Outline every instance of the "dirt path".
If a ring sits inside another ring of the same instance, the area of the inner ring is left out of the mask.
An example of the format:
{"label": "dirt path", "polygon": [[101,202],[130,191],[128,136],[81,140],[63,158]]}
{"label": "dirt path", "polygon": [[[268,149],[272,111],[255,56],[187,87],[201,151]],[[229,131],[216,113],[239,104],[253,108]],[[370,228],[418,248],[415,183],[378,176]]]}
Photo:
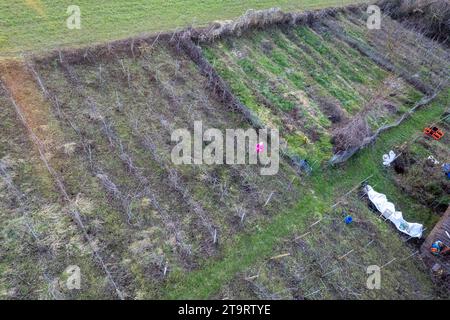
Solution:
{"label": "dirt path", "polygon": [[[57,145],[56,137],[58,133],[56,129],[49,126],[49,106],[45,102],[41,94],[38,90],[31,76],[27,71],[23,62],[16,60],[10,60],[8,61],[0,61],[0,78],[10,95],[15,104],[18,114],[23,116],[22,122],[26,123],[28,132],[31,136],[31,140],[35,143],[36,151],[42,152],[41,157],[47,159],[51,159],[52,155],[49,151]],[[34,166],[37,174],[45,177],[47,168],[40,166]],[[40,149],[36,144],[38,140],[40,144]]]}

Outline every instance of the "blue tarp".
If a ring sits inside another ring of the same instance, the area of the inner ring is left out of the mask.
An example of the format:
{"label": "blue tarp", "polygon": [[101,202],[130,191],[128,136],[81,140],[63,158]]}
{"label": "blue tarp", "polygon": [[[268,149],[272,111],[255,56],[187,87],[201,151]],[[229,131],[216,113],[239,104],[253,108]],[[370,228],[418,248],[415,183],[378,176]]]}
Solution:
{"label": "blue tarp", "polygon": [[447,163],[442,166],[444,173],[449,173],[450,171],[450,163]]}
{"label": "blue tarp", "polygon": [[447,163],[442,166],[444,174],[446,175],[449,180],[450,178],[450,163]]}

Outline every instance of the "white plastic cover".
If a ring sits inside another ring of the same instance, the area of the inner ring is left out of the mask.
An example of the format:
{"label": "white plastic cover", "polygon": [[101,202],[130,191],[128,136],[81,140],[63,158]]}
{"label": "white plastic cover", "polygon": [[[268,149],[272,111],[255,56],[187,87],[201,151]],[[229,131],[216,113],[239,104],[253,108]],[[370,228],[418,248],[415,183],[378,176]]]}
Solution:
{"label": "white plastic cover", "polygon": [[383,157],[383,165],[386,166],[390,166],[390,164],[396,159],[396,155],[392,150],[388,153],[390,154],[384,154]]}
{"label": "white plastic cover", "polygon": [[436,165],[440,164],[438,160],[432,155],[430,155],[427,159],[431,161],[434,165]]}
{"label": "white plastic cover", "polygon": [[423,224],[414,223],[410,223],[403,219],[402,212],[396,211],[395,209],[395,205],[387,200],[387,197],[383,194],[376,192],[371,186],[367,185],[365,189],[369,198],[374,205],[377,209],[384,217],[392,222],[396,227],[400,231],[407,234],[412,237],[420,238],[422,236],[423,228]]}

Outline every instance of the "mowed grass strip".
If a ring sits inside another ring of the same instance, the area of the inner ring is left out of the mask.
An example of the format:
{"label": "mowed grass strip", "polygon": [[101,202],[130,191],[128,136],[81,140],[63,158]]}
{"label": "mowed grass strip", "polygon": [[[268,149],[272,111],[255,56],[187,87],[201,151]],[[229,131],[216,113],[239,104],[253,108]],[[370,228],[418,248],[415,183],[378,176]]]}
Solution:
{"label": "mowed grass strip", "polygon": [[450,103],[450,90],[446,89],[436,101],[418,111],[400,126],[392,129],[381,136],[374,146],[363,150],[342,167],[319,170],[307,182],[315,193],[305,192],[296,206],[292,209],[277,216],[269,223],[261,227],[258,232],[237,237],[233,245],[225,248],[223,258],[219,260],[206,263],[202,269],[188,274],[173,273],[166,286],[162,298],[175,299],[206,299],[215,294],[226,282],[231,280],[237,273],[244,270],[256,262],[270,257],[275,247],[282,239],[298,232],[306,232],[310,223],[331,211],[331,206],[335,200],[332,194],[341,195],[371,175],[370,183],[383,192],[402,209],[406,220],[421,222],[427,227],[431,227],[434,221],[426,221],[427,216],[423,206],[415,205],[411,198],[403,194],[393,184],[389,174],[381,164],[382,154],[420,134],[423,127],[438,120]]}
{"label": "mowed grass strip", "polygon": [[[134,0],[128,1],[114,0],[110,1],[68,0],[3,0],[0,4],[0,56],[16,55],[22,51],[43,51],[60,47],[69,47],[87,45],[129,37],[144,33],[154,33],[182,28],[190,25],[197,26],[203,26],[215,20],[223,20],[236,18],[249,9],[266,9],[277,6],[285,11],[294,11],[346,5],[353,3],[368,2],[361,0],[250,0],[246,1],[232,0],[225,1],[211,0],[196,1],[192,0],[176,0],[172,1],[156,0]],[[70,30],[65,22],[70,15],[67,11],[69,5],[78,5],[81,11],[81,30]]]}

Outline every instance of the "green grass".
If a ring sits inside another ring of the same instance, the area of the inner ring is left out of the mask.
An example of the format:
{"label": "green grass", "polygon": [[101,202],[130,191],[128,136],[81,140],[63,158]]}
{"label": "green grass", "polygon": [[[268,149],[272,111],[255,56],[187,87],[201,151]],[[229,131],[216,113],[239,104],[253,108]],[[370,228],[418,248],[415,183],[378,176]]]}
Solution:
{"label": "green grass", "polygon": [[[323,168],[315,171],[311,177],[296,181],[294,190],[301,190],[298,202],[289,210],[286,198],[271,200],[283,203],[269,206],[276,214],[246,222],[250,227],[222,242],[217,257],[199,259],[199,268],[189,273],[179,265],[159,229],[151,228],[130,234],[130,230],[122,220],[120,212],[111,207],[95,178],[82,178],[84,157],[78,154],[64,175],[69,192],[78,195],[81,185],[86,186],[86,197],[93,200],[94,210],[87,212],[85,217],[91,219],[98,217],[104,226],[96,235],[100,242],[109,244],[107,250],[113,250],[120,268],[130,273],[133,282],[128,289],[131,295],[141,298],[211,298],[241,272],[274,255],[282,239],[303,232],[314,221],[323,216],[330,217],[330,208],[338,196],[343,194],[369,175],[373,175],[370,181],[377,191],[382,191],[402,210],[407,220],[420,222],[430,229],[438,219],[430,211],[410,197],[403,194],[393,183],[390,172],[381,166],[381,154],[406,141],[439,116],[450,101],[448,91],[433,105],[421,110],[401,126],[384,134],[374,146],[359,153],[340,168]],[[350,62],[349,57],[365,60],[348,47],[341,48],[331,40],[301,27],[295,38],[305,43],[306,51],[299,49],[280,32],[260,32],[250,39],[240,39],[235,41],[248,51],[248,57],[238,60],[232,58],[232,47],[228,47],[226,41],[204,49],[208,58],[227,81],[237,97],[266,123],[279,126],[294,108],[289,92],[305,91],[305,85],[317,83],[318,91],[334,97],[354,113],[366,98],[363,93],[350,91],[344,84],[365,85],[370,88],[371,80],[382,81],[388,74],[372,63]],[[197,26],[215,19],[231,18],[240,14],[248,7],[259,8],[272,6],[270,1],[249,1],[243,5],[234,0],[225,5],[215,1],[192,2],[192,8],[184,2],[176,1],[166,5],[147,2],[134,6],[136,0],[126,8],[115,2],[100,5],[82,1],[78,4],[87,12],[82,31],[68,31],[64,27],[65,1],[41,1],[46,9],[41,17],[33,16],[33,9],[18,10],[26,1],[15,4],[8,0],[8,5],[1,4],[0,18],[0,55],[21,50],[41,50],[63,45],[80,45],[130,36],[137,33],[171,29],[179,25],[187,25],[195,15]],[[121,72],[118,64],[102,70],[106,83],[97,87],[97,67],[76,66],[87,93],[99,102],[101,111],[113,120],[118,135],[133,152],[136,165],[157,170],[145,174],[156,178],[165,173],[139,147],[128,124],[134,111],[138,114],[146,107],[137,103],[141,97],[133,97],[127,87],[113,77]],[[114,172],[119,184],[134,187],[136,181],[126,174],[117,156],[106,148],[107,144],[97,125],[84,123],[79,107],[84,105],[82,97],[68,97],[67,112],[73,112],[73,119],[81,123],[98,147],[97,159],[108,172]],[[169,277],[162,288],[157,279],[151,279],[145,265],[152,263],[129,251],[133,247],[139,245],[141,237],[145,237],[153,250],[163,253],[171,260]],[[302,131],[293,131],[284,136],[292,147],[292,151],[311,160],[312,155],[322,160],[330,157],[331,146],[328,135],[323,135],[313,144],[309,144]],[[376,221],[383,235],[377,241],[388,249],[401,250],[403,244],[392,226],[379,220],[366,209],[357,213],[365,218]],[[96,291],[102,290],[102,277],[92,265],[91,256],[87,254],[81,259],[82,269],[88,270],[87,280],[93,284],[80,298],[96,297]],[[210,212],[225,213],[210,195],[207,185],[191,183],[191,193]],[[323,127],[329,127],[330,123],[311,100],[308,111],[300,109],[304,118],[310,118]],[[125,116],[111,109],[109,99],[116,94],[132,105]],[[354,240],[358,245],[362,242],[357,233],[352,233],[334,246],[334,250],[345,253]],[[316,7],[332,3],[282,1],[276,4],[287,10],[298,9],[313,3]],[[407,90],[400,101],[405,109],[422,96],[414,90]],[[142,86],[141,65],[125,60],[134,76],[132,80]],[[275,45],[270,53],[264,54],[258,44],[264,39],[273,41]],[[222,169],[218,174],[226,184],[232,184],[232,173]],[[188,124],[193,115],[184,114],[173,120],[179,125]],[[33,259],[24,259],[22,269],[35,273]],[[59,91],[68,94],[59,78],[48,77]],[[197,175],[189,169],[179,170],[191,182]],[[163,103],[155,114],[170,113],[170,106]],[[383,251],[373,249],[368,254],[369,258],[382,255]],[[196,86],[184,85],[181,92],[195,92]],[[57,158],[53,160],[56,169],[62,168],[64,162]],[[270,102],[270,109],[261,104],[261,96]],[[170,54],[162,55],[152,59],[170,60]],[[0,262],[0,271],[5,272],[11,258],[7,264]],[[265,189],[272,190],[270,183],[260,180]],[[132,203],[135,210],[140,211],[140,200]],[[66,132],[66,137],[75,142],[77,137]],[[283,284],[276,283],[275,291],[283,290]],[[193,75],[188,75],[189,83],[197,83]],[[0,280],[0,293],[8,289]],[[413,273],[419,269],[408,266],[407,271]],[[159,224],[150,213],[149,222]],[[172,206],[173,212],[184,212],[180,208]],[[216,122],[227,125],[227,117]],[[228,222],[215,217],[221,226]],[[33,170],[31,166],[23,169],[27,174]],[[309,131],[308,120],[302,130]],[[299,68],[289,70],[298,61]],[[9,150],[0,146],[0,154]],[[402,271],[400,266],[390,276]],[[66,216],[63,224],[71,225]],[[143,87],[152,92],[158,88]],[[332,225],[325,225],[327,233]],[[365,207],[365,203],[359,202],[360,207]],[[386,298],[395,296],[385,293]],[[267,79],[276,85],[269,85]],[[220,118],[213,114],[212,119]]]}
{"label": "green grass", "polygon": [[[186,242],[194,247],[192,255],[180,263],[182,258],[163,241],[171,236],[170,232],[162,233],[157,228],[166,226],[165,222],[158,220],[159,213],[149,210],[152,206],[141,206],[143,195],[137,196],[131,204],[133,215],[144,223],[133,229],[126,224],[126,217],[120,201],[107,195],[95,176],[96,168],[90,170],[85,152],[77,153],[62,174],[67,187],[71,194],[78,194],[82,184],[89,188],[82,193],[96,206],[88,218],[102,221],[102,231],[95,235],[117,258],[120,266],[133,281],[123,289],[132,297],[142,297],[153,298],[160,295],[157,271],[151,268],[153,264],[147,258],[150,251],[139,249],[144,245],[151,248],[151,252],[164,252],[165,261],[170,261],[170,272],[187,273],[186,266],[206,257],[200,246],[208,241],[202,227],[185,202],[166,180],[168,175],[167,169],[152,158],[149,151],[140,145],[140,137],[150,133],[163,161],[172,169],[170,154],[164,151],[171,148],[164,139],[170,135],[171,127],[154,120],[160,117],[175,127],[189,127],[194,119],[204,119],[204,127],[223,128],[237,128],[249,126],[239,114],[224,112],[219,103],[211,99],[212,106],[207,109],[199,98],[208,95],[202,78],[192,61],[170,55],[168,48],[160,47],[141,59],[124,58],[116,61],[99,61],[97,65],[81,64],[72,67],[84,89],[75,89],[62,69],[54,68],[52,63],[38,65],[37,70],[50,92],[54,93],[65,107],[65,113],[77,127],[82,127],[84,136],[97,146],[92,160],[125,193],[133,194],[142,188],[138,178],[127,171],[119,157],[118,143],[114,142],[115,150],[111,148],[100,122],[85,120],[89,108],[83,96],[87,95],[96,101],[98,111],[112,127],[136,166],[142,168],[137,172],[148,178],[149,188],[155,193],[159,203],[170,211],[171,217],[185,234]],[[261,177],[256,167],[202,166],[180,166],[176,168],[193,199],[201,204],[215,225],[220,226],[221,244],[225,245],[242,228],[235,223],[236,206],[247,211],[245,231],[296,203],[298,192],[282,193],[286,185],[295,173],[286,163],[281,163],[280,174],[276,177]],[[142,66],[155,66],[176,59],[182,67],[178,72],[178,85],[172,85],[161,82],[172,77],[176,64],[167,63],[165,68],[159,72],[158,81],[148,80],[148,71]],[[65,141],[79,142],[80,138],[65,121],[60,119],[61,133]],[[176,116],[172,116],[175,105],[166,97],[162,89],[164,85],[184,102],[177,108]],[[243,192],[244,185],[258,190],[257,197],[249,197]],[[278,190],[277,195],[268,205],[260,209],[270,192]],[[228,193],[222,196],[214,183],[220,183]],[[130,85],[124,75],[122,65],[130,71]],[[116,107],[117,98],[127,107],[121,110]],[[209,177],[217,177],[217,182],[212,183]],[[101,78],[98,76],[101,64]],[[146,101],[152,101],[151,107]]]}
{"label": "green grass", "polygon": [[403,212],[406,220],[421,222],[427,227],[431,227],[435,222],[430,212],[405,195],[393,185],[389,172],[383,169],[381,163],[381,155],[394,146],[399,145],[419,133],[424,125],[437,119],[442,113],[450,100],[450,90],[442,94],[440,98],[429,106],[420,110],[400,126],[385,133],[372,148],[363,150],[342,167],[319,170],[308,181],[315,193],[306,192],[294,208],[277,216],[269,223],[261,226],[257,233],[251,234],[243,234],[237,237],[232,245],[224,249],[223,258],[217,261],[208,262],[202,269],[189,274],[173,273],[166,286],[163,298],[178,299],[205,299],[216,293],[224,284],[232,279],[236,273],[244,270],[262,259],[269,257],[282,238],[294,233],[304,231],[308,222],[327,214],[335,199],[333,195],[341,195],[369,176],[373,175],[369,182],[376,186],[376,190],[381,190],[388,195],[389,199],[395,202]]}
{"label": "green grass", "polygon": [[[417,263],[417,259],[408,259],[392,265],[382,272],[383,283],[382,290],[366,290],[366,265],[383,265],[392,259],[408,256],[410,249],[399,237],[393,237],[393,227],[371,212],[364,201],[360,201],[357,192],[346,198],[346,204],[338,206],[311,229],[311,233],[296,241],[292,241],[292,237],[288,237],[274,248],[271,257],[285,252],[291,255],[275,261],[267,260],[259,261],[243,271],[238,272],[231,281],[224,285],[214,298],[245,299],[264,299],[267,295],[258,290],[254,291],[253,286],[258,288],[257,284],[278,298],[292,300],[302,296],[311,299],[387,299],[414,299],[432,296],[433,286],[429,277]],[[348,212],[349,208],[355,221],[363,222],[345,226],[343,220],[343,211]],[[246,281],[244,276],[259,275],[255,280]],[[337,258],[353,250],[345,259]],[[310,295],[318,289],[322,290],[316,294]],[[402,283],[401,290],[398,290],[398,283]],[[351,290],[339,290],[344,287]]]}
{"label": "green grass", "polygon": [[[225,38],[211,44],[203,44],[203,50],[207,58],[230,86],[234,94],[259,117],[261,122],[279,127],[282,138],[288,143],[289,152],[313,162],[328,160],[332,154],[331,132],[332,124],[328,115],[335,113],[339,110],[346,110],[350,117],[365,109],[368,122],[373,131],[385,124],[393,122],[402,113],[406,112],[422,96],[416,90],[396,79],[394,75],[384,70],[368,58],[360,54],[346,44],[331,38],[329,31],[302,26],[289,29],[269,28],[239,37]],[[376,105],[379,94],[386,95],[386,99],[397,108],[395,113],[385,110],[383,105]],[[398,81],[401,88],[391,97],[384,92],[389,89],[391,81]],[[337,111],[330,110],[324,103],[325,101],[334,106]],[[317,101],[313,96],[320,96],[324,101]]]}
{"label": "green grass", "polygon": [[[265,9],[273,7],[279,7],[286,11],[291,11],[344,5],[349,3],[364,2],[360,0],[282,0],[278,1],[268,0],[251,0],[247,1],[231,0],[227,1],[207,0],[200,1],[186,0],[162,1],[164,0],[100,1],[79,0],[75,2],[70,0],[3,0],[0,5],[0,55],[15,54],[24,50],[45,50],[63,46],[81,46],[134,36],[138,34],[172,30],[190,25],[201,26],[215,20],[233,19],[241,15],[248,9]],[[66,12],[68,5],[77,4],[81,10],[81,30],[69,30],[66,26],[66,20],[69,15]]]}
{"label": "green grass", "polygon": [[[0,240],[2,249],[0,253],[0,299],[12,299],[11,295],[19,299],[50,299],[49,282],[63,278],[63,271],[71,264],[77,264],[82,270],[83,291],[64,292],[66,299],[110,299],[109,291],[105,290],[103,275],[97,267],[90,251],[83,241],[68,213],[68,208],[60,204],[59,197],[50,174],[46,170],[30,140],[25,129],[19,121],[9,100],[0,91],[0,103],[3,107],[0,119],[0,159],[10,164],[7,170],[14,186],[23,196],[19,202],[13,192],[4,186],[4,175],[0,176]],[[37,241],[29,234],[25,223],[30,224],[36,233],[39,240]],[[75,164],[66,161],[65,165],[80,173]],[[101,211],[95,210],[95,215],[102,215]],[[50,128],[55,123],[49,123]],[[44,273],[49,279],[44,279]],[[86,210],[81,210],[83,215]]]}

